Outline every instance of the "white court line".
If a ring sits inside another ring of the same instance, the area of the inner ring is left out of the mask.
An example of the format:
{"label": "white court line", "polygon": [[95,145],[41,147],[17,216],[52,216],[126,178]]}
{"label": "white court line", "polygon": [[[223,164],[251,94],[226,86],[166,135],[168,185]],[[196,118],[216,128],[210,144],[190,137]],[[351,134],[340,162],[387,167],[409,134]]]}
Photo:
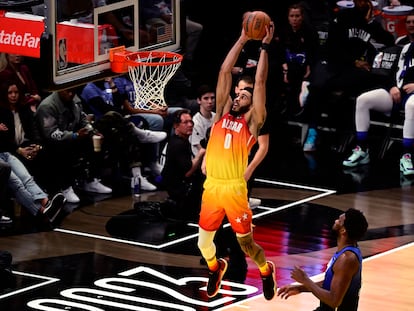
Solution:
{"label": "white court line", "polygon": [[411,243],[394,248],[389,250],[382,253],[377,254],[369,257],[365,259],[364,258],[364,262],[379,258],[380,257],[385,256],[392,253],[396,252],[400,250],[414,246],[414,242],[411,242]]}
{"label": "white court line", "polygon": [[327,189],[308,186],[297,184],[288,183],[284,182],[280,182],[276,181],[263,179],[257,178],[255,178],[254,181],[270,184],[274,185],[287,186],[287,187],[303,189],[308,190],[312,190],[322,192],[330,192],[334,193],[337,191]]}
{"label": "white court line", "polygon": [[[260,206],[264,211],[260,213],[256,213],[253,217],[255,219],[261,217],[307,202],[326,196],[336,193],[336,191],[332,190],[301,185],[288,183],[256,178],[255,181],[274,185],[287,186],[285,187],[297,188],[322,192],[322,193],[297,201],[292,202],[275,208]],[[59,228],[55,228],[54,231],[91,238],[132,245],[145,247],[155,249],[162,249],[166,247],[180,243],[197,237],[199,232],[192,234],[179,239],[173,240],[169,242],[158,245],[156,245],[117,238],[77,231]],[[191,227],[198,227],[198,225],[193,223],[186,224]],[[223,226],[227,228],[231,224],[227,224]]]}
{"label": "white court line", "polygon": [[186,236],[182,238],[158,245],[155,245],[144,243],[128,240],[123,239],[115,238],[99,235],[83,232],[64,229],[59,228],[55,228],[54,231],[55,231],[68,234],[76,235],[85,237],[108,241],[121,243],[138,246],[146,247],[156,249],[161,249],[165,247],[180,243],[181,242],[191,239],[199,235],[198,234],[198,233]]}
{"label": "white court line", "polygon": [[15,274],[33,278],[43,279],[46,280],[46,281],[26,287],[22,288],[18,290],[9,292],[0,296],[0,300],[7,297],[14,296],[33,289],[45,286],[52,283],[58,282],[60,279],[49,277],[43,276],[27,273],[17,271],[13,271],[13,274]]}
{"label": "white court line", "polygon": [[[374,255],[367,258],[363,259],[363,262],[365,262],[377,259],[380,257],[386,256],[392,253],[394,253],[400,250],[414,246],[414,242],[411,242],[411,243],[394,248],[379,254]],[[325,273],[320,273],[320,274],[312,276],[311,279],[315,282],[322,280],[323,280],[324,276]],[[300,283],[294,282],[290,284],[298,284]]]}

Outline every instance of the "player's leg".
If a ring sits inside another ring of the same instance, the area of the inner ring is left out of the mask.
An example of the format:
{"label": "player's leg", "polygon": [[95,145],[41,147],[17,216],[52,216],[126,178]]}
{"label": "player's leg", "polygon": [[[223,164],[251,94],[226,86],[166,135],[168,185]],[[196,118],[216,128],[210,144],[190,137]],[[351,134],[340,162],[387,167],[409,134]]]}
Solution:
{"label": "player's leg", "polygon": [[209,269],[209,280],[207,286],[207,295],[210,297],[214,297],[218,292],[220,288],[221,281],[227,269],[228,265],[226,259],[216,259],[216,247],[213,241],[216,231],[207,231],[201,228],[200,227],[199,232],[198,246],[203,257],[206,261]]}
{"label": "player's leg", "polygon": [[275,266],[271,261],[267,261],[264,252],[263,248],[254,241],[252,232],[245,234],[237,234],[237,239],[239,243],[241,248],[256,264],[259,268],[263,286],[263,292],[264,296],[267,300],[271,300],[274,297],[277,287],[275,279]]}

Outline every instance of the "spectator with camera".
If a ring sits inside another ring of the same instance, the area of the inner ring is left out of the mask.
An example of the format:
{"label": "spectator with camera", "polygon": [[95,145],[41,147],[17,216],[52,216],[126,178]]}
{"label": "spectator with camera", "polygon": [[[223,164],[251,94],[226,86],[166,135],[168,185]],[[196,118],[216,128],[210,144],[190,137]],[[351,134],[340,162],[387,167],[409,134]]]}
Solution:
{"label": "spectator with camera", "polygon": [[175,112],[173,125],[174,127],[174,133],[170,138],[167,147],[165,165],[162,172],[163,181],[172,204],[171,210],[165,211],[166,215],[172,215],[179,220],[190,219],[197,219],[200,208],[202,189],[202,185],[204,180],[204,176],[201,171],[201,165],[205,152],[205,148],[200,148],[196,156],[192,155],[189,138],[193,131],[194,123],[189,109],[183,109]]}

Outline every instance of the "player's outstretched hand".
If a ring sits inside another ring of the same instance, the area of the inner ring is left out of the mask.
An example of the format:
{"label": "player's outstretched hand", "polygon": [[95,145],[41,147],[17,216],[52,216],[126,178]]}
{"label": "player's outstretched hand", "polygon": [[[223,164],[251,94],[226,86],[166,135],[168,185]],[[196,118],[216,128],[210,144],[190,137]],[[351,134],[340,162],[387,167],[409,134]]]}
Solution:
{"label": "player's outstretched hand", "polygon": [[291,296],[299,294],[301,292],[298,286],[296,285],[286,285],[278,289],[277,296],[280,297],[282,299],[286,299]]}
{"label": "player's outstretched hand", "polygon": [[262,41],[262,43],[264,43],[269,44],[272,40],[274,37],[274,23],[272,20],[268,26],[266,26],[266,34]]}

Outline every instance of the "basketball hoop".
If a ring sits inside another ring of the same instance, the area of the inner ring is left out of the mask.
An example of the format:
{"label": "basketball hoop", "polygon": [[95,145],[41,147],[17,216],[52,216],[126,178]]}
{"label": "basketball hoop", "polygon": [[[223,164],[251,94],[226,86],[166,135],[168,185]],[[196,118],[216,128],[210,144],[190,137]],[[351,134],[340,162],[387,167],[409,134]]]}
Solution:
{"label": "basketball hoop", "polygon": [[135,100],[134,107],[138,109],[149,110],[161,109],[167,107],[164,97],[165,86],[176,72],[181,63],[183,56],[175,52],[163,51],[152,51],[124,52],[120,53],[123,65],[119,66],[115,62],[121,58],[115,56],[114,66],[118,72],[125,70],[125,66],[134,85],[135,93]]}

